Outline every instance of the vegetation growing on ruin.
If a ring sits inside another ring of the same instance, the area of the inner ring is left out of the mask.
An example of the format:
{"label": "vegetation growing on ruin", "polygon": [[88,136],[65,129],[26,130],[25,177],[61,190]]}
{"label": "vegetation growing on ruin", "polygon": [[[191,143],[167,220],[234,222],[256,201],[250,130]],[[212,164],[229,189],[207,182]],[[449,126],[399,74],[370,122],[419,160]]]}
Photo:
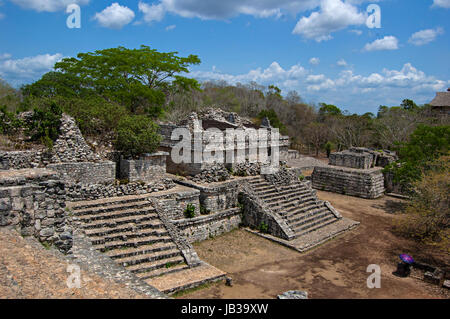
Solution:
{"label": "vegetation growing on ruin", "polygon": [[195,216],[195,205],[191,204],[188,204],[184,211],[184,214],[186,218],[194,218]]}

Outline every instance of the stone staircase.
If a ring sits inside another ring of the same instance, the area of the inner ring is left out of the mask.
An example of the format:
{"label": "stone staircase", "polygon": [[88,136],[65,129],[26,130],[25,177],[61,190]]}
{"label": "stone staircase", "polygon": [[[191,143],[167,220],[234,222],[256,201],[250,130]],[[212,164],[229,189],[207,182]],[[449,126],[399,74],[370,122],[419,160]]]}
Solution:
{"label": "stone staircase", "polygon": [[189,268],[180,249],[174,241],[149,200],[148,196],[137,195],[139,196],[128,196],[73,203],[68,205],[78,223],[92,242],[94,248],[112,258],[115,262],[129,270],[139,278],[144,280],[187,269]]}
{"label": "stone staircase", "polygon": [[288,185],[275,185],[267,181],[263,177],[260,176],[248,179],[248,181],[253,191],[266,206],[285,220],[290,229],[294,232],[296,237],[299,237],[314,232],[339,220],[337,217],[323,201],[319,201],[314,190],[303,183],[299,181],[295,181]]}

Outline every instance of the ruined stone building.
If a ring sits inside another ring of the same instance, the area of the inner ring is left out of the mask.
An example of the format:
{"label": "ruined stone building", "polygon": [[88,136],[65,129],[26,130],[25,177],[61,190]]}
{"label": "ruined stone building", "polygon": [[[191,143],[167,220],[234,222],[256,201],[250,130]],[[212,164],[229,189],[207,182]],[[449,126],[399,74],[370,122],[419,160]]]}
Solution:
{"label": "ruined stone building", "polygon": [[383,151],[364,148],[358,148],[354,147],[344,151],[330,154],[329,162],[329,166],[319,167],[315,167],[312,177],[313,188],[338,193],[353,196],[371,199],[378,198],[384,195],[385,191],[385,179],[382,170],[386,166],[397,159],[396,153],[385,150]]}
{"label": "ruined stone building", "polygon": [[[176,127],[204,130],[213,127],[223,131],[228,128],[253,129],[252,123],[231,113],[208,111],[200,116],[202,123],[193,114],[185,123],[160,125],[164,138],[159,153],[143,155],[139,160],[128,160],[115,156],[108,161],[94,153],[84,139],[73,119],[65,115],[62,119],[61,134],[51,151],[34,151],[0,152],[0,226],[14,228],[24,236],[33,236],[40,241],[54,246],[69,256],[74,263],[82,265],[100,275],[105,275],[132,288],[156,298],[164,298],[168,294],[225,278],[226,273],[200,260],[191,243],[205,240],[243,226],[249,231],[299,251],[305,251],[357,226],[357,222],[344,218],[327,202],[319,200],[310,182],[300,179],[297,171],[282,167],[277,173],[263,175],[253,167],[244,167],[245,174],[236,174],[233,168],[224,168],[228,175],[217,179],[218,174],[206,166],[194,164],[175,165],[169,156],[173,143],[168,138]],[[371,159],[354,160],[355,165],[371,166],[375,162],[382,161],[382,157],[372,155]],[[289,137],[279,136],[279,146],[282,153],[288,153]],[[173,175],[166,171],[201,176],[197,179]]]}

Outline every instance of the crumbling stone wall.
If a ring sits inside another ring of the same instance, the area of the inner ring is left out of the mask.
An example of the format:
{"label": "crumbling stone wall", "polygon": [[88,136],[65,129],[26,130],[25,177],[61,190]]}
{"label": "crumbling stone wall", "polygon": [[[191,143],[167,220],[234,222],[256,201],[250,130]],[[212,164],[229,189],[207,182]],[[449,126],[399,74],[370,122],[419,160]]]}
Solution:
{"label": "crumbling stone wall", "polygon": [[315,167],[312,176],[312,184],[315,189],[348,195],[371,199],[379,198],[385,193],[384,182],[384,177],[381,168],[375,168],[364,170],[333,166],[328,166],[326,167]]}
{"label": "crumbling stone wall", "polygon": [[200,216],[190,219],[186,219],[172,220],[173,224],[177,227],[181,234],[191,243],[206,240],[210,238],[218,236],[224,233],[226,233],[238,228],[242,222],[242,215],[239,208],[232,209],[204,216]]}
{"label": "crumbling stone wall", "polygon": [[182,185],[199,190],[200,192],[200,204],[205,212],[217,212],[223,210],[229,209],[238,206],[239,186],[240,182],[239,180],[233,180],[205,185],[201,185],[193,183],[188,181],[182,180],[177,180],[176,182]]}
{"label": "crumbling stone wall", "polygon": [[384,167],[397,160],[398,158],[395,152],[393,152],[386,150],[377,150],[366,148],[357,147],[353,147],[349,149],[341,152],[331,153],[329,160],[329,164],[335,166],[363,169],[368,169],[374,167]]}
{"label": "crumbling stone wall", "polygon": [[165,152],[156,152],[158,153],[148,154],[144,156],[138,160],[128,160],[121,158],[120,163],[120,177],[127,180],[132,182],[137,181],[149,182],[153,180],[161,178],[165,175],[166,171],[166,158],[169,154]]}
{"label": "crumbling stone wall", "polygon": [[107,161],[97,163],[91,162],[80,162],[78,163],[74,162],[54,164],[50,164],[46,167],[59,173],[61,178],[65,181],[69,182],[78,183],[93,184],[104,183],[102,184],[112,183],[115,181],[115,177],[116,169],[115,163]]}
{"label": "crumbling stone wall", "polygon": [[63,252],[68,252],[72,246],[72,228],[68,220],[67,212],[65,210],[65,190],[64,183],[60,181],[58,175],[53,171],[42,169],[24,169],[26,170],[9,171],[0,173],[0,226],[10,226],[15,228],[24,236],[33,236],[41,241],[54,245]]}
{"label": "crumbling stone wall", "polygon": [[42,165],[41,161],[42,153],[41,151],[14,151],[12,152],[0,151],[0,170],[18,169],[22,169],[33,168],[38,167]]}
{"label": "crumbling stone wall", "polygon": [[168,190],[176,186],[171,179],[163,178],[163,179],[147,183],[132,182],[127,184],[120,185],[116,184],[94,184],[72,183],[66,183],[66,197],[68,201],[76,202],[77,201],[93,200],[111,197],[117,197],[131,195],[149,194],[152,193]]}

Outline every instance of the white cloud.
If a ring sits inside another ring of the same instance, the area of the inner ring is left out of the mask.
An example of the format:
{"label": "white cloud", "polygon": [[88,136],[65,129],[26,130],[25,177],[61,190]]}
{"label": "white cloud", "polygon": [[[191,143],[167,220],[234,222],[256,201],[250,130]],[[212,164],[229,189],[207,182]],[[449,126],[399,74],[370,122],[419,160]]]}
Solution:
{"label": "white cloud", "polygon": [[399,48],[398,45],[398,40],[396,37],[392,36],[385,36],[384,38],[375,40],[374,42],[366,44],[363,50],[364,51],[372,51],[391,50],[396,50]]}
{"label": "white cloud", "polygon": [[314,57],[310,59],[309,62],[311,65],[316,65],[320,64],[320,59],[316,57]]}
{"label": "white cloud", "polygon": [[11,54],[7,53],[2,53],[4,54],[0,54],[0,60],[3,60],[11,58]]}
{"label": "white cloud", "polygon": [[166,27],[165,30],[168,31],[174,30],[176,27],[176,25],[170,25]]}
{"label": "white cloud", "polygon": [[321,0],[320,11],[313,12],[309,17],[302,17],[296,25],[292,33],[300,35],[308,39],[313,39],[319,42],[332,39],[331,33],[341,30],[351,25],[360,25],[366,22],[366,14],[361,12],[354,6],[350,3],[339,0]]}
{"label": "white cloud", "polygon": [[450,85],[450,81],[444,81],[428,75],[414,67],[409,63],[404,64],[400,70],[383,69],[378,72],[374,72],[368,75],[356,74],[351,70],[342,70],[337,77],[329,77],[325,74],[315,74],[298,64],[286,69],[281,67],[279,63],[273,62],[268,68],[264,69],[259,68],[251,70],[247,73],[235,75],[219,72],[215,68],[211,71],[193,71],[190,76],[202,81],[211,80],[223,80],[231,84],[255,82],[264,85],[275,84],[285,92],[295,90],[307,100],[319,102],[327,101],[345,107],[352,107],[355,112],[359,110],[363,113],[370,111],[376,111],[379,105],[394,105],[406,97],[412,98],[418,103],[428,103],[434,96],[436,91],[444,90]]}
{"label": "white cloud", "polygon": [[4,14],[0,12],[0,20],[4,18],[6,16]]}
{"label": "white cloud", "polygon": [[160,0],[166,11],[188,18],[215,19],[221,20],[231,18],[243,14],[262,18],[273,17],[280,17],[284,12],[294,14],[306,10],[316,8],[319,4],[321,0],[229,0],[225,1],[185,0]]}
{"label": "white cloud", "polygon": [[450,8],[450,0],[434,0],[432,5],[433,7],[437,7],[448,8],[446,9]]}
{"label": "white cloud", "polygon": [[69,4],[87,5],[91,0],[9,0],[12,2],[20,6],[25,9],[29,9],[34,10],[40,12],[54,12],[66,9]]}
{"label": "white cloud", "polygon": [[148,23],[155,21],[157,22],[162,20],[164,18],[166,11],[164,4],[161,3],[157,5],[154,4],[150,5],[140,1],[138,5],[139,9],[144,15],[144,21]]}
{"label": "white cloud", "polygon": [[135,14],[132,10],[125,6],[122,6],[117,3],[112,3],[109,7],[105,8],[102,12],[96,14],[94,18],[98,21],[101,26],[113,29],[120,29],[131,22],[134,18]]}
{"label": "white cloud", "polygon": [[344,59],[340,59],[337,63],[338,66],[344,67],[348,65],[346,61]]}
{"label": "white cloud", "polygon": [[27,57],[20,59],[11,59],[10,56],[6,56],[6,59],[0,61],[0,77],[14,85],[28,82],[37,79],[45,73],[51,71],[53,68],[55,63],[59,61],[63,58],[62,54],[59,53],[55,54],[49,54],[39,55],[32,57]]}
{"label": "white cloud", "polygon": [[349,30],[349,32],[353,33],[359,36],[362,35],[363,32],[360,30],[355,29],[353,30]]}
{"label": "white cloud", "polygon": [[441,28],[438,28],[434,29],[428,29],[419,31],[413,34],[410,38],[408,42],[412,44],[417,46],[421,46],[429,43],[434,41],[437,37],[438,35],[442,35],[445,31]]}
{"label": "white cloud", "polygon": [[144,12],[144,20],[148,22],[155,21],[161,21],[165,14],[169,13],[181,16],[187,18],[198,18],[206,20],[214,19],[217,20],[226,20],[241,15],[249,15],[260,18],[267,18],[272,17],[279,18],[284,14],[289,14],[294,15],[302,11],[313,9],[319,6],[321,0],[229,0],[225,1],[185,0],[160,0],[159,3],[148,4],[140,0],[140,11]]}

